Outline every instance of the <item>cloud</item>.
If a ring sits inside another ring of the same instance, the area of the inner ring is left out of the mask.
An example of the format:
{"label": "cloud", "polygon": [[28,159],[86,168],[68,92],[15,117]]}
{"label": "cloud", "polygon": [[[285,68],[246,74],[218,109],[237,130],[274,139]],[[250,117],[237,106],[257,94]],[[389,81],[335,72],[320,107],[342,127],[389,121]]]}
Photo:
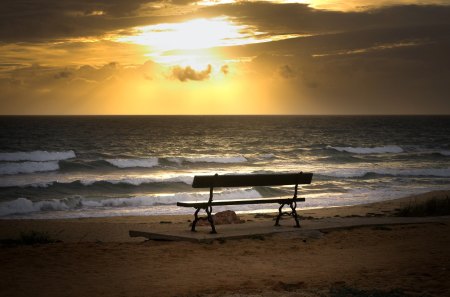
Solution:
{"label": "cloud", "polygon": [[329,34],[262,44],[248,45],[244,49],[235,47],[224,50],[227,59],[240,55],[259,54],[247,67],[253,78],[267,79],[268,75],[275,72],[281,77],[294,79],[278,80],[280,87],[277,97],[290,98],[291,102],[283,103],[295,109],[298,105],[298,113],[358,113],[362,114],[417,113],[450,113],[450,106],[448,100],[450,69],[450,42],[448,35],[450,24],[404,28],[381,28]]}
{"label": "cloud", "polygon": [[93,42],[53,42],[49,43],[45,42],[2,43],[0,41],[0,73],[0,77],[3,70],[18,68],[36,63],[44,65],[51,65],[64,67],[70,65],[94,65],[97,67],[111,61],[117,61],[124,65],[134,65],[143,63],[148,59],[144,54],[144,47],[132,44],[109,41],[104,40]]}
{"label": "cloud", "polygon": [[168,0],[166,1],[176,5],[187,5],[192,4],[198,2],[200,2],[200,0]]}
{"label": "cloud", "polygon": [[176,22],[202,17],[209,17],[228,16],[238,23],[253,26],[260,32],[267,32],[271,34],[296,33],[318,34],[359,29],[376,28],[398,26],[411,26],[429,24],[448,23],[450,19],[450,6],[440,5],[420,5],[386,6],[358,11],[334,11],[314,8],[306,4],[294,3],[279,3],[264,1],[239,1],[234,3],[208,6],[189,5],[197,1],[185,0],[131,0],[127,1],[119,0],[43,0],[39,1],[19,0],[2,0],[2,9],[0,21],[0,39],[4,42],[37,42],[84,37],[103,37],[109,34],[130,34],[134,27],[161,23]]}
{"label": "cloud", "polygon": [[[1,8],[0,29],[0,40],[5,41],[37,41],[78,37],[100,36],[106,33],[113,31],[140,25],[151,23],[152,21],[145,9],[145,5],[161,1],[137,0],[98,0],[94,1],[88,0],[43,0],[39,1],[19,0],[2,0]],[[154,20],[160,19],[155,16]]]}
{"label": "cloud", "polygon": [[[128,102],[128,98],[136,96],[143,100],[148,97],[148,90],[153,90],[161,84],[170,83],[176,83],[166,79],[160,65],[151,61],[132,66],[125,66],[112,61],[101,66],[84,65],[80,67],[74,66],[70,67],[44,66],[37,64],[2,72],[0,78],[0,111],[5,114],[20,114],[35,113],[39,114],[94,113],[107,112],[113,100]],[[142,107],[134,104],[140,100],[129,100],[133,108],[133,112],[138,113]],[[153,79],[149,83],[146,77]],[[93,107],[96,111],[89,110]]]}
{"label": "cloud", "polygon": [[450,23],[450,5],[409,5],[380,7],[359,11],[350,11],[346,12],[316,9],[306,4],[289,3],[260,2],[239,2],[228,4],[212,6],[201,9],[199,13],[208,16],[226,15],[232,17],[237,22],[256,27],[260,31],[275,34],[286,34],[290,33],[305,34],[321,34],[337,32],[379,28],[399,27]]}
{"label": "cloud", "polygon": [[3,87],[10,87],[19,88],[25,91],[31,92],[35,89],[58,90],[69,93],[75,90],[80,92],[80,88],[91,88],[99,84],[107,85],[113,82],[122,82],[131,81],[144,83],[149,78],[160,78],[161,66],[151,61],[146,61],[145,63],[131,67],[125,67],[116,62],[107,63],[99,67],[95,67],[90,65],[85,65],[78,67],[56,67],[44,66],[37,64],[25,67],[21,67],[8,71],[3,71],[1,79],[0,90]]}
{"label": "cloud", "polygon": [[189,80],[200,81],[207,79],[208,79],[212,71],[212,66],[208,64],[207,68],[205,70],[197,71],[192,68],[193,67],[188,66],[184,67],[178,66],[176,66],[172,68],[172,76],[177,79],[183,82],[185,82]]}
{"label": "cloud", "polygon": [[[191,0],[160,1],[134,0],[127,1],[115,0],[44,0],[40,1],[6,0],[2,2],[0,25],[0,110],[11,110],[11,98],[17,98],[17,110],[28,104],[44,108],[53,101],[30,100],[51,97],[60,104],[62,111],[66,106],[66,94],[72,94],[78,100],[94,101],[90,95],[94,93],[105,98],[127,98],[133,92],[139,93],[142,87],[142,98],[157,97],[153,94],[163,94],[173,86],[210,96],[217,84],[182,84],[178,82],[214,80],[212,65],[199,70],[187,65],[164,69],[159,64],[146,60],[150,53],[148,48],[134,44],[114,41],[105,37],[121,32],[127,34],[134,32],[132,27],[157,23],[183,21],[201,17],[227,16],[238,25],[245,25],[257,32],[264,32],[266,38],[272,34],[311,34],[311,36],[242,46],[230,46],[212,49],[228,64],[214,69],[227,76],[232,66],[233,72],[222,83],[231,85],[236,98],[245,98],[250,86],[264,86],[264,96],[272,98],[278,104],[286,104],[288,112],[345,113],[423,113],[432,112],[450,113],[448,100],[450,69],[450,42],[447,35],[450,30],[450,6],[420,5],[405,5],[348,11],[325,10],[312,7],[305,4],[243,1],[237,3],[209,6],[187,5]],[[75,37],[97,37],[93,40],[71,39]],[[259,104],[249,99],[249,106]],[[282,103],[281,97],[291,101]],[[35,90],[41,90],[37,96]]]}
{"label": "cloud", "polygon": [[61,71],[55,74],[54,77],[56,79],[61,79],[70,78],[73,74],[72,72],[67,70],[62,70],[64,71]]}
{"label": "cloud", "polygon": [[229,65],[222,65],[220,71],[221,69],[221,72],[225,75],[227,75],[229,72]]}

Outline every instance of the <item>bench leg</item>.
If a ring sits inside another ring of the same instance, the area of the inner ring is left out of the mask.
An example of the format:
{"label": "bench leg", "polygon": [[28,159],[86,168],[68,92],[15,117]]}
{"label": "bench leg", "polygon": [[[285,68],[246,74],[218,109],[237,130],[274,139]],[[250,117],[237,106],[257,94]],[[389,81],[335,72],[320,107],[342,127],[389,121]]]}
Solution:
{"label": "bench leg", "polygon": [[[205,210],[207,214],[207,219],[211,226],[212,231],[209,233],[213,234],[217,234],[212,216],[212,207],[210,206],[208,207],[206,207]],[[201,209],[202,208],[196,208],[196,210],[194,214],[194,220],[192,223],[191,230],[192,232],[196,232],[195,227],[196,229],[196,225],[200,218],[199,219],[198,214]]]}
{"label": "bench leg", "polygon": [[296,226],[294,227],[300,228],[300,226],[298,216],[296,210],[297,203],[295,201],[289,204],[291,209],[291,215],[293,216],[296,223]]}
{"label": "bench leg", "polygon": [[289,203],[289,205],[291,209],[291,213],[287,212],[285,212],[283,213],[282,209],[285,205],[286,204],[281,204],[279,208],[279,213],[276,219],[275,226],[280,226],[279,222],[280,218],[284,215],[290,215],[294,218],[296,225],[294,226],[298,228],[300,227],[299,220],[296,210],[296,207],[297,205],[295,201],[291,203]]}
{"label": "bench leg", "polygon": [[217,233],[215,227],[213,219],[211,214],[212,212],[212,208],[211,206],[207,206],[205,210],[207,214],[207,218],[211,226],[212,230],[210,233],[212,234],[216,234]]}
{"label": "bench leg", "polygon": [[285,204],[280,204],[279,211],[279,213],[276,219],[275,226],[280,226],[279,221],[282,215],[283,215],[282,208],[283,208]]}
{"label": "bench leg", "polygon": [[197,223],[199,219],[198,217],[198,213],[200,210],[200,208],[196,208],[196,210],[194,214],[194,220],[192,224],[191,230],[192,232],[196,232],[195,228]]}

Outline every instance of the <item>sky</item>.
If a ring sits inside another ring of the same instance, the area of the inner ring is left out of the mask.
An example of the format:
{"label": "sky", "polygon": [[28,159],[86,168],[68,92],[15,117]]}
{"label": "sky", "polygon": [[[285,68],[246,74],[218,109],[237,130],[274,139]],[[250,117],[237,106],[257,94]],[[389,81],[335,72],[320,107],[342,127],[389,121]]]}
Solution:
{"label": "sky", "polygon": [[365,114],[450,114],[450,0],[334,0],[301,1],[165,0],[2,0],[0,4],[0,115],[76,115],[147,114],[151,115],[254,114],[342,115]]}

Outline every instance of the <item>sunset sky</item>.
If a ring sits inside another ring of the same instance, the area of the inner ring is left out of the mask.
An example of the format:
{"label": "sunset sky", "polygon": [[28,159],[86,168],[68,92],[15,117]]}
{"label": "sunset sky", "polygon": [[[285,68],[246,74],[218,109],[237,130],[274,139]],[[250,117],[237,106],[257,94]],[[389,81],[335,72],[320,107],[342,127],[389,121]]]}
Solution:
{"label": "sunset sky", "polygon": [[172,0],[99,0],[2,0],[0,6],[0,114],[292,114],[450,114],[450,0],[341,0],[296,1]]}

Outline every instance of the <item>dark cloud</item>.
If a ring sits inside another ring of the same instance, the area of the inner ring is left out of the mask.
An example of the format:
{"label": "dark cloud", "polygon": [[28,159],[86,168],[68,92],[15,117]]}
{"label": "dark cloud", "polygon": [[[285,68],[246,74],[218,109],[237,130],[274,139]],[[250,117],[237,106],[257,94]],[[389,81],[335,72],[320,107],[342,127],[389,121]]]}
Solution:
{"label": "dark cloud", "polygon": [[[241,55],[258,54],[249,67],[258,75],[265,75],[276,70],[281,76],[288,77],[293,73],[289,70],[297,70],[295,79],[285,81],[284,87],[290,88],[291,92],[284,97],[293,99],[285,105],[299,106],[300,110],[316,113],[355,113],[360,114],[413,113],[418,114],[435,113],[450,114],[450,107],[448,103],[450,68],[450,51],[449,24],[442,25],[370,29],[309,37],[262,44],[249,45],[244,48],[231,48],[222,51],[229,60]],[[302,105],[306,97],[310,98],[309,105]]]}
{"label": "dark cloud", "polygon": [[166,2],[171,3],[177,5],[187,5],[192,4],[200,1],[198,0],[169,0]]}
{"label": "dark cloud", "polygon": [[140,9],[144,4],[160,1],[138,0],[98,0],[94,1],[86,0],[42,0],[38,1],[22,0],[2,0],[1,7],[0,30],[0,40],[4,41],[45,41],[53,39],[60,39],[76,37],[98,36],[109,32],[115,30],[125,29],[134,26],[151,23],[148,16],[140,15]]}
{"label": "dark cloud", "polygon": [[65,70],[60,72],[59,72],[54,75],[54,78],[57,79],[62,79],[69,78],[74,74],[70,71]]}
{"label": "dark cloud", "polygon": [[311,90],[310,94],[320,102],[332,109],[339,112],[370,113],[450,113],[450,107],[447,100],[450,89],[448,79],[450,75],[450,59],[447,54],[450,50],[450,41],[437,43],[426,43],[408,46],[395,47],[395,46],[380,48],[376,50],[361,50],[342,55],[334,55],[311,59],[310,61],[298,61],[302,66],[306,74],[304,80],[313,85],[319,84],[319,88]]}
{"label": "dark cloud", "polygon": [[400,27],[450,23],[450,6],[418,6],[414,5],[387,7],[364,11],[343,12],[315,9],[305,4],[299,4],[291,3],[285,4],[266,2],[238,2],[230,4],[216,5],[206,7],[187,5],[196,1],[188,0],[131,0],[127,1],[117,0],[98,0],[94,1],[86,0],[33,0],[3,0],[1,5],[0,32],[0,40],[4,42],[34,42],[81,37],[101,36],[113,32],[132,33],[132,27],[168,22],[183,21],[199,17],[208,17],[229,16],[236,22],[255,27],[259,31],[275,34],[293,33],[300,34],[320,34],[364,29]]}
{"label": "dark cloud", "polygon": [[428,25],[412,27],[379,28],[375,29],[358,30],[329,34],[324,34],[308,37],[296,38],[273,42],[248,45],[244,47],[224,47],[217,50],[228,59],[236,59],[240,57],[246,57],[266,55],[279,57],[279,59],[283,59],[282,63],[288,64],[288,56],[294,56],[297,58],[309,59],[316,55],[325,55],[356,51],[363,51],[367,49],[381,48],[377,52],[386,52],[381,49],[399,43],[438,44],[448,42],[448,32],[450,32],[450,24],[444,24],[440,25]]}
{"label": "dark cloud", "polygon": [[208,79],[212,71],[212,66],[210,65],[209,64],[205,70],[197,71],[192,68],[193,67],[187,66],[188,67],[175,66],[172,70],[172,76],[177,79],[183,82],[185,82],[189,80],[200,81],[207,79]]}
{"label": "dark cloud", "polygon": [[346,12],[315,9],[305,4],[299,4],[291,3],[285,4],[266,2],[236,2],[238,3],[220,5],[207,7],[201,10],[204,15],[211,16],[227,15],[239,22],[257,27],[261,31],[280,34],[282,33],[313,34],[319,34],[362,29],[395,27],[400,26],[411,26],[450,23],[450,6],[425,6],[411,5],[384,7],[365,11],[356,11]]}
{"label": "dark cloud", "polygon": [[43,15],[55,15],[59,14],[83,17],[84,16],[100,15],[103,14],[118,17],[130,16],[135,15],[140,7],[144,4],[156,1],[144,0],[130,0],[126,1],[118,0],[96,0],[94,1],[86,0],[8,0],[2,0],[2,15],[8,17],[16,17],[25,18],[26,16]]}
{"label": "dark cloud", "polygon": [[18,63],[0,63],[0,67],[21,67],[26,66],[26,65]]}
{"label": "dark cloud", "polygon": [[151,61],[132,67],[124,67],[116,62],[110,62],[99,67],[95,67],[88,65],[84,65],[80,67],[53,67],[36,64],[29,66],[21,67],[8,71],[3,71],[3,81],[4,85],[7,83],[11,85],[20,82],[21,85],[30,89],[37,88],[47,88],[51,89],[59,85],[66,86],[75,84],[86,83],[90,84],[97,83],[106,83],[123,79],[136,81],[139,79],[152,79],[158,77],[161,70],[159,65]]}

